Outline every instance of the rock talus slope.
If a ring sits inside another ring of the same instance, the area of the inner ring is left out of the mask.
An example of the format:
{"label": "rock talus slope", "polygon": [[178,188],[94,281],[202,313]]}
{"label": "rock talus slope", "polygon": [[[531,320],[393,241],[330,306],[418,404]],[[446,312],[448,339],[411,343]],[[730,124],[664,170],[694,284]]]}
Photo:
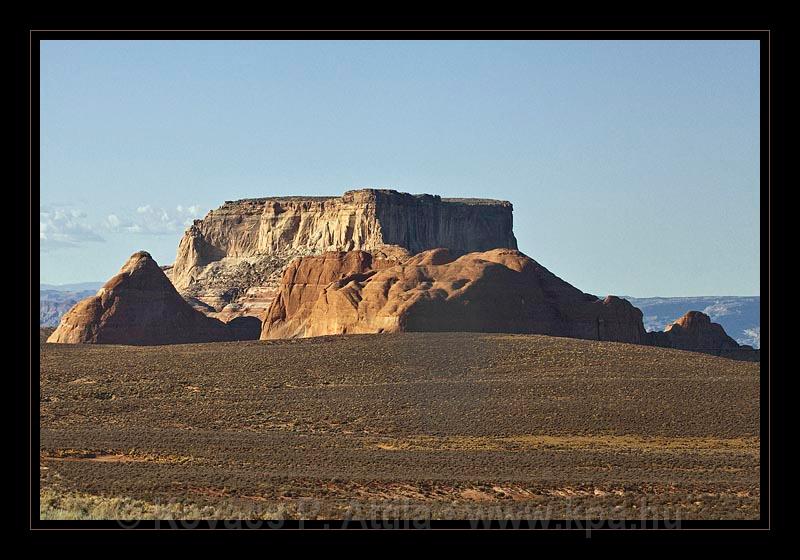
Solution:
{"label": "rock talus slope", "polygon": [[100,289],[97,294],[81,301],[63,316],[59,325],[47,341],[53,343],[91,343],[147,345],[256,339],[260,329],[260,321],[251,317],[238,318],[227,324],[217,319],[208,317],[193,308],[181,297],[156,263],[148,253],[141,251],[132,255],[119,272]]}

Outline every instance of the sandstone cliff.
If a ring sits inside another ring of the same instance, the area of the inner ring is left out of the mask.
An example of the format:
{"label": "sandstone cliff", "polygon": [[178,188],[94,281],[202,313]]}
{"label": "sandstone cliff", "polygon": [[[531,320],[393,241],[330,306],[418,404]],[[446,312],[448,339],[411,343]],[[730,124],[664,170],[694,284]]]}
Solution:
{"label": "sandstone cliff", "polygon": [[646,338],[641,313],[626,301],[612,297],[601,300],[568,284],[517,250],[500,249],[458,256],[445,249],[436,249],[418,254],[400,263],[383,260],[374,263],[367,252],[331,253],[294,260],[285,272],[278,297],[274,301],[263,324],[262,339],[344,334],[413,331],[465,331],[527,333],[640,343]]}
{"label": "sandstone cliff", "polygon": [[331,251],[365,250],[390,257],[400,257],[441,246],[462,253],[501,248],[517,248],[512,225],[512,206],[509,202],[479,199],[445,199],[430,195],[412,195],[390,190],[365,189],[346,192],[342,197],[284,197],[253,199],[228,202],[191,226],[182,238],[174,266],[166,272],[178,290],[201,309],[206,305],[214,310],[209,313],[263,315],[275,295],[282,273],[293,258]]}
{"label": "sandstone cliff", "polygon": [[259,335],[260,323],[256,318],[242,317],[228,323],[209,317],[194,309],[180,296],[162,271],[148,253],[142,251],[132,255],[119,272],[100,289],[97,294],[81,301],[63,316],[59,325],[47,341],[53,343],[90,343],[147,345],[256,339]]}

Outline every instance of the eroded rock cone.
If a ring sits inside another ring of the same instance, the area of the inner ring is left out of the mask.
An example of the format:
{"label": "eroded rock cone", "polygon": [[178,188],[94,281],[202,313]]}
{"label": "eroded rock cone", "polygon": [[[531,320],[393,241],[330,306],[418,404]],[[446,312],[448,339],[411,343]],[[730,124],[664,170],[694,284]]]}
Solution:
{"label": "eroded rock cone", "polygon": [[207,316],[191,307],[179,294],[149,253],[141,251],[132,255],[118,273],[99,290],[96,295],[81,301],[63,316],[58,327],[47,340],[52,343],[89,343],[147,345],[256,339],[260,331],[260,321],[252,317],[227,324]]}

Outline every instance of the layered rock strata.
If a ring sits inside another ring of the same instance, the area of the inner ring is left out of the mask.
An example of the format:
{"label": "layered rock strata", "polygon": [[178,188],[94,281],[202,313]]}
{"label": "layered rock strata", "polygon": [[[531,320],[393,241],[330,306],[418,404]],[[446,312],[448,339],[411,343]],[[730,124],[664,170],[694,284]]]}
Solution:
{"label": "layered rock strata", "polygon": [[277,289],[286,266],[294,257],[320,254],[327,251],[367,250],[374,254],[398,259],[427,249],[446,247],[458,253],[517,247],[513,231],[512,206],[509,202],[483,199],[446,199],[431,195],[412,195],[391,190],[366,189],[349,191],[340,197],[280,197],[229,201],[189,227],[180,243],[175,263],[166,273],[183,296],[212,314],[253,315],[263,317]]}

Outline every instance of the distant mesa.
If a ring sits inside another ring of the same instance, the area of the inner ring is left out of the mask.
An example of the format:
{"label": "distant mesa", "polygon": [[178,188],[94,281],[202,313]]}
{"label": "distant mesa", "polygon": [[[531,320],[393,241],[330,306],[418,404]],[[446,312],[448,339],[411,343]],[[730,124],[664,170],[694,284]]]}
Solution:
{"label": "distant mesa", "polygon": [[63,316],[57,328],[47,340],[52,343],[86,343],[148,345],[256,339],[259,335],[260,323],[258,319],[244,317],[226,324],[220,320],[208,317],[192,308],[178,293],[148,252],[140,251],[131,256],[117,275],[107,282],[95,295],[81,301]]}
{"label": "distant mesa", "polygon": [[333,251],[365,250],[375,254],[409,255],[443,246],[459,254],[501,248],[518,248],[513,232],[513,206],[507,201],[461,198],[450,199],[428,194],[414,195],[387,189],[359,189],[345,192],[341,197],[275,197],[229,201],[189,227],[180,242],[174,266],[166,272],[180,293],[199,307],[211,306],[213,315],[222,318],[250,314],[263,319],[276,294],[283,272],[293,258]]}

